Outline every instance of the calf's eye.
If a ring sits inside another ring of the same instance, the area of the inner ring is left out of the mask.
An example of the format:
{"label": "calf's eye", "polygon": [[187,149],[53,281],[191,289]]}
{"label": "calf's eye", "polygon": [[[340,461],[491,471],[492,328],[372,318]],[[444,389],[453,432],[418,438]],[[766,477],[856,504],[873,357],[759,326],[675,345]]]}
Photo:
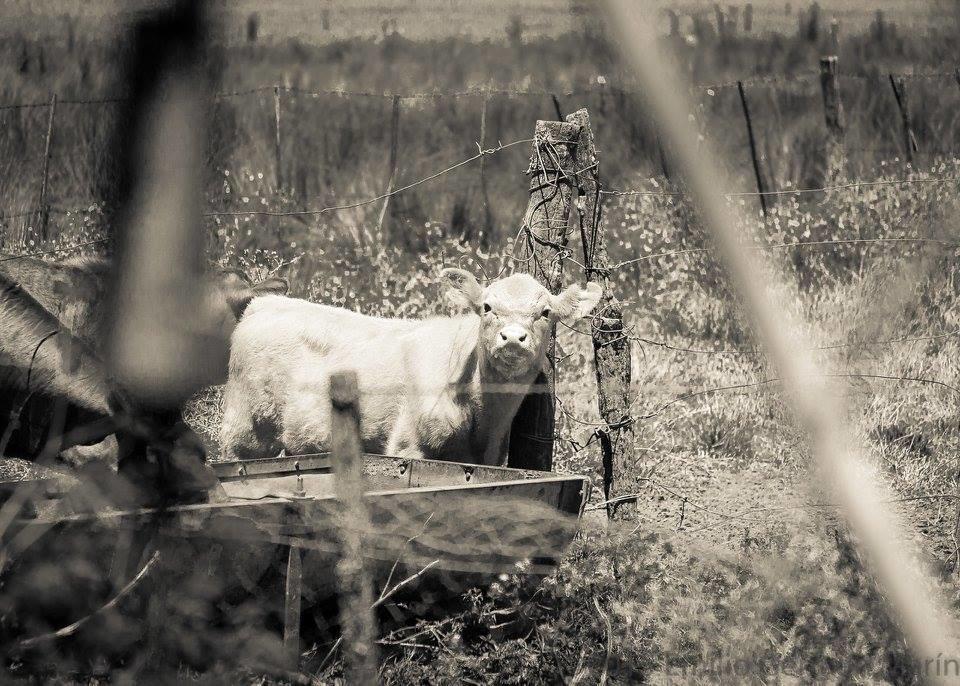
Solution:
{"label": "calf's eye", "polygon": [[551,311],[549,308],[545,308],[541,313],[541,317],[546,318],[550,317]]}
{"label": "calf's eye", "polygon": [[491,312],[492,309],[489,303],[484,303],[483,306],[483,313],[487,313]]}

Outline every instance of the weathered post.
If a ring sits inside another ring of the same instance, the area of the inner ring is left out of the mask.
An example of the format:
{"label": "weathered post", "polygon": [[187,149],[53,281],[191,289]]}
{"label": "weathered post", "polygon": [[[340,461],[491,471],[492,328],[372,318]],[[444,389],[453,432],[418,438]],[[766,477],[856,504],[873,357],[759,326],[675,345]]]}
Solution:
{"label": "weathered post", "polygon": [[838,81],[838,58],[834,56],[827,56],[820,59],[820,76],[827,134],[825,150],[825,175],[827,183],[834,183],[843,176],[844,162],[843,144],[844,128],[843,110]]}
{"label": "weathered post", "polygon": [[248,43],[253,44],[257,42],[259,33],[259,14],[255,12],[248,15],[246,26],[246,39]]}
{"label": "weathered post", "polygon": [[830,29],[830,39],[832,50],[839,51],[840,35],[840,23],[838,19],[835,18],[831,20]]}
{"label": "weathered post", "polygon": [[718,36],[721,40],[725,37],[726,33],[725,18],[723,10],[720,4],[714,4],[714,11]]}
{"label": "weathered post", "polygon": [[398,160],[400,105],[401,101],[400,96],[394,95],[392,99],[392,105],[390,139],[389,173],[388,182],[383,204],[379,213],[376,232],[376,236],[382,236],[383,226],[396,179]]}
{"label": "weathered post", "polygon": [[882,43],[885,41],[886,33],[886,23],[884,13],[882,9],[877,9],[875,13],[874,21],[871,27],[871,31],[873,39],[876,43]]}
{"label": "weathered post", "polygon": [[755,137],[750,113],[744,87],[742,81],[738,81],[738,90],[740,97],[746,125],[751,156],[759,200],[764,217],[767,217],[767,203],[763,185],[762,174],[759,161]]}
{"label": "weathered post", "polygon": [[[489,204],[488,189],[485,172],[485,156],[481,156],[479,163],[479,178],[481,195],[483,218],[483,232],[480,238],[481,244],[487,245],[491,237],[493,225],[492,217]],[[481,103],[480,136],[479,142],[481,150],[483,150],[486,142],[487,110],[489,95],[484,93]]]}
{"label": "weathered post", "polygon": [[671,9],[667,9],[666,12],[669,23],[669,36],[674,38],[679,36],[680,32],[680,23],[679,16],[675,10]]}
{"label": "weathered post", "polygon": [[725,23],[728,32],[730,36],[734,36],[737,32],[739,21],[740,6],[736,5],[729,5],[727,9],[727,14]]}
{"label": "weathered post", "polygon": [[[559,293],[562,283],[563,260],[567,253],[567,247],[571,202],[575,181],[575,158],[579,127],[572,123],[551,121],[537,121],[530,165],[530,196],[523,223],[523,230],[516,250],[515,271],[532,275],[552,293]],[[549,374],[540,374],[534,387],[524,400],[513,422],[509,442],[509,466],[548,471],[552,469],[555,417],[554,384],[556,368]],[[548,356],[552,366],[555,347],[551,344]]]}
{"label": "weathered post", "polygon": [[340,621],[342,632],[345,682],[355,684],[377,684],[378,678],[374,626],[372,589],[363,564],[362,549],[362,534],[370,530],[369,514],[364,500],[363,463],[360,437],[358,380],[355,372],[339,372],[331,376],[329,390],[332,408],[331,427],[331,447],[339,519],[337,529],[340,537],[341,553],[336,569],[339,592]]}
{"label": "weathered post", "polygon": [[302,550],[297,544],[289,545],[285,585],[283,648],[288,665],[292,670],[297,671],[299,667],[300,651],[301,647],[300,634],[302,590]]}
{"label": "weathered post", "polygon": [[753,29],[753,18],[754,8],[752,3],[747,3],[744,9],[744,33],[751,33]]}
{"label": "weathered post", "polygon": [[281,191],[283,187],[282,166],[281,129],[281,110],[280,85],[274,85],[275,125],[275,161],[276,173],[275,180],[277,189]]}
{"label": "weathered post", "polygon": [[905,155],[907,163],[913,163],[914,159],[914,153],[918,151],[918,145],[912,127],[912,123],[907,92],[905,86],[905,79],[901,76],[896,76],[890,73],[889,77],[890,83],[894,93],[901,119],[904,142]]}
{"label": "weathered post", "polygon": [[[597,431],[601,449],[605,501],[609,501],[619,495],[634,492],[634,485],[625,482],[633,470],[633,422],[630,412],[631,361],[629,340],[625,335],[622,306],[612,291],[600,199],[601,182],[594,139],[587,109],[581,109],[567,117],[567,121],[580,127],[580,136],[576,151],[576,167],[580,172],[576,177],[575,225],[580,231],[587,281],[597,283],[604,290],[601,303],[591,320],[591,331],[598,388],[598,402],[600,415],[605,425]],[[607,516],[628,518],[635,508],[631,504],[607,505]]]}
{"label": "weathered post", "polygon": [[40,238],[43,242],[49,239],[48,229],[50,208],[47,198],[49,171],[52,148],[52,138],[54,131],[54,125],[57,101],[57,95],[54,91],[51,97],[46,133],[39,206],[40,215],[39,220]]}

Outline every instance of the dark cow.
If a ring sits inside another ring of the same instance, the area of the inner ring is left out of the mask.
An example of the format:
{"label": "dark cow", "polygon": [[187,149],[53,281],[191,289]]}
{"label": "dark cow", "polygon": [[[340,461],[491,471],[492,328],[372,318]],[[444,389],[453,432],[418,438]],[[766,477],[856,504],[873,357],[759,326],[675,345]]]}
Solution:
{"label": "dark cow", "polygon": [[[42,452],[51,434],[64,437],[58,448],[97,443],[116,431],[115,414],[130,405],[122,392],[108,377],[100,334],[107,316],[110,263],[102,258],[82,258],[56,264],[28,257],[0,257],[0,440],[0,453],[33,459]],[[211,329],[219,329],[226,339],[252,298],[269,293],[286,293],[287,281],[277,278],[255,285],[238,270],[222,270],[209,278],[204,315]]]}

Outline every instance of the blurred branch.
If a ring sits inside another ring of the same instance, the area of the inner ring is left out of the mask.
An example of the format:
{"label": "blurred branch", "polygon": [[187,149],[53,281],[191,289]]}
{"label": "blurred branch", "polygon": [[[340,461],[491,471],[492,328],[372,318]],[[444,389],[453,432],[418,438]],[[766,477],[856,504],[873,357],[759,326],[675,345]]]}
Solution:
{"label": "blurred branch", "polygon": [[69,625],[50,633],[44,634],[21,641],[15,645],[15,649],[20,651],[29,649],[43,643],[71,636],[96,617],[113,608],[137,586],[153,567],[159,558],[160,552],[156,550],[134,578],[123,587],[112,599],[92,613]]}

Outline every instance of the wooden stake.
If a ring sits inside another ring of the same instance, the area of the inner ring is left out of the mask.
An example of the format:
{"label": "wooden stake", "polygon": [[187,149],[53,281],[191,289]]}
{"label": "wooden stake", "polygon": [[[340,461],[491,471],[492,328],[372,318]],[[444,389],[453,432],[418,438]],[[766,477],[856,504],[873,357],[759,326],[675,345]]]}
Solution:
{"label": "wooden stake", "polygon": [[375,642],[372,589],[362,560],[362,534],[370,529],[369,515],[364,498],[363,463],[361,448],[358,380],[355,372],[339,372],[331,376],[329,390],[332,408],[332,433],[331,448],[340,521],[338,528],[341,545],[341,555],[336,567],[339,590],[340,623],[342,628],[345,682],[353,684],[378,684],[377,658]]}
{"label": "wooden stake", "polygon": [[[607,502],[620,495],[636,492],[636,482],[627,482],[628,475],[637,473],[633,466],[633,429],[630,408],[631,361],[629,340],[625,338],[622,305],[612,292],[607,254],[605,230],[602,222],[600,196],[601,184],[596,150],[588,110],[581,109],[567,117],[567,121],[580,127],[579,143],[576,148],[577,192],[575,225],[579,228],[587,281],[599,284],[603,290],[603,297],[590,323],[598,391],[599,413],[606,426],[597,431],[600,441],[604,479],[604,498]],[[607,506],[608,517],[629,518],[635,506],[625,503],[618,509],[612,505]]]}
{"label": "wooden stake", "polygon": [[52,147],[52,138],[53,134],[57,100],[57,95],[54,91],[51,97],[45,141],[44,158],[42,170],[42,178],[39,203],[40,217],[39,225],[40,231],[40,239],[46,242],[49,238],[48,226],[49,220],[49,205],[47,201],[47,195],[50,163]]}
{"label": "wooden stake", "polygon": [[[481,244],[486,245],[489,241],[491,237],[493,226],[492,216],[489,205],[488,189],[485,172],[485,160],[486,156],[482,156],[479,161],[479,177],[482,202],[483,220],[483,232],[480,238]],[[486,141],[487,110],[488,100],[488,95],[484,94],[481,104],[480,137],[479,145],[483,151]]]}
{"label": "wooden stake", "polygon": [[826,126],[827,132],[825,156],[826,162],[826,186],[835,183],[843,176],[844,160],[843,147],[844,125],[843,109],[840,95],[838,77],[838,58],[834,56],[827,56],[820,59],[820,76]]}
{"label": "wooden stake", "polygon": [[737,81],[738,89],[745,119],[752,162],[755,175],[756,184],[763,216],[766,218],[768,210],[766,197],[764,191],[762,176],[758,155],[755,137],[750,113],[744,87],[742,81]]}
{"label": "wooden stake", "polygon": [[[537,121],[530,165],[530,196],[523,224],[525,229],[515,252],[515,271],[531,274],[552,293],[558,293],[562,284],[563,259],[566,251],[568,228],[575,178],[575,152],[580,130],[576,124],[552,121]],[[509,465],[513,467],[551,471],[554,437],[554,369],[550,376],[542,374],[537,378],[534,389],[524,400],[513,422],[509,442]],[[552,365],[554,347],[552,342],[548,356]]]}
{"label": "wooden stake", "polygon": [[911,164],[914,160],[914,153],[918,151],[918,145],[913,131],[908,99],[904,78],[890,74],[889,79],[894,93],[901,119],[903,132],[905,155],[907,162]]}
{"label": "wooden stake", "polygon": [[275,84],[274,91],[275,117],[275,157],[276,179],[276,186],[278,190],[282,190],[283,186],[282,168],[281,131],[281,117],[280,86]]}
{"label": "wooden stake", "polygon": [[284,627],[283,640],[284,650],[289,668],[295,671],[299,669],[299,663],[301,646],[300,637],[302,586],[302,550],[298,545],[292,544],[289,548],[286,575],[284,615]]}
{"label": "wooden stake", "polygon": [[377,228],[377,236],[382,239],[383,226],[386,214],[395,182],[398,162],[398,147],[399,131],[400,109],[400,96],[394,94],[392,102],[392,110],[390,136],[389,175],[385,198],[378,217]]}

